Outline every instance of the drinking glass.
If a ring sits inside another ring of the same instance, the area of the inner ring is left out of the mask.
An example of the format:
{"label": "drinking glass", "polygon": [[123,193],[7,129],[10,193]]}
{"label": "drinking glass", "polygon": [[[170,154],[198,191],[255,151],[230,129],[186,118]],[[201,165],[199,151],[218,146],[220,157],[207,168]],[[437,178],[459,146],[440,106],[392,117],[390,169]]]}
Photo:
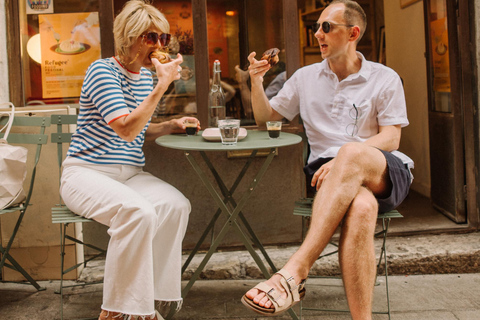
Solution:
{"label": "drinking glass", "polygon": [[222,120],[218,120],[218,126],[220,131],[221,139],[223,145],[236,145],[238,139],[238,135],[240,130],[240,120],[236,119],[224,119]]}

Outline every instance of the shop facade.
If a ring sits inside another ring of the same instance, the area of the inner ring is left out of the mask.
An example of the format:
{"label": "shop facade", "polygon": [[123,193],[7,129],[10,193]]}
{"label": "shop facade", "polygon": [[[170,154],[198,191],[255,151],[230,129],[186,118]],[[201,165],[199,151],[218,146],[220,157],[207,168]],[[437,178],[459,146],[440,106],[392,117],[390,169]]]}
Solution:
{"label": "shop facade", "polygon": [[[412,189],[425,197],[437,199],[438,210],[447,207],[445,214],[465,231],[477,230],[480,226],[478,184],[479,143],[478,116],[478,64],[480,52],[476,45],[479,40],[480,0],[459,2],[451,0],[425,1],[360,0],[369,15],[369,33],[362,52],[370,59],[384,63],[398,72],[404,81],[410,125],[402,131],[401,150],[413,158],[416,164]],[[170,32],[175,38],[169,52],[183,54],[182,79],[173,84],[155,111],[154,122],[184,115],[194,115],[207,125],[208,96],[213,60],[220,59],[225,92],[229,93],[226,115],[242,119],[242,126],[255,128],[251,107],[242,97],[241,70],[246,70],[248,53],[255,51],[258,55],[272,47],[280,48],[280,62],[265,78],[265,86],[284,70],[288,77],[303,65],[319,61],[318,51],[308,37],[309,24],[320,15],[324,1],[294,0],[177,0],[163,1],[155,0],[154,4],[165,14],[171,25]],[[0,102],[10,101],[28,113],[49,114],[58,106],[77,107],[83,73],[92,61],[114,55],[113,20],[126,1],[81,0],[49,0],[43,6],[31,6],[36,1],[20,0],[4,0],[0,14],[5,24],[0,25],[0,75],[3,85],[0,89]],[[301,221],[292,215],[293,202],[304,195],[302,163],[303,147],[299,145],[281,150],[260,185],[256,196],[245,212],[261,239],[269,239],[265,244],[288,244],[301,242]],[[191,200],[193,209],[184,245],[186,250],[192,248],[208,220],[214,205],[207,193],[196,187],[200,182],[194,175],[182,152],[164,149],[152,143],[146,143],[145,150],[147,161],[146,169],[175,186]],[[46,195],[38,188],[32,210],[39,213],[27,219],[18,238],[26,239],[15,245],[18,249],[34,247],[53,257],[58,247],[58,229],[50,223],[50,207],[58,200],[58,194]],[[435,21],[445,18],[448,22],[447,40],[453,52],[448,66],[452,81],[447,104],[439,104],[446,99],[435,92],[447,92],[432,81],[436,79],[432,63],[435,47],[429,45]],[[237,176],[226,169],[241,170],[242,154],[215,154],[214,159],[223,176]],[[106,245],[108,238],[105,227],[93,224],[83,227],[84,236]],[[45,155],[45,161],[40,168],[51,191],[56,189],[57,166],[50,166],[49,155]],[[302,130],[297,119],[284,125],[285,131],[297,133]],[[454,162],[450,177],[437,176],[438,169]],[[234,248],[242,244],[235,237],[228,237],[223,247]],[[2,231],[7,232],[9,220],[2,219]],[[443,198],[455,203],[453,209],[442,203]],[[445,133],[444,124],[451,128],[451,133]],[[269,189],[269,180],[278,188]],[[38,234],[37,240],[30,238],[31,233]],[[436,129],[428,126],[437,122]],[[446,156],[455,155],[454,160]]]}

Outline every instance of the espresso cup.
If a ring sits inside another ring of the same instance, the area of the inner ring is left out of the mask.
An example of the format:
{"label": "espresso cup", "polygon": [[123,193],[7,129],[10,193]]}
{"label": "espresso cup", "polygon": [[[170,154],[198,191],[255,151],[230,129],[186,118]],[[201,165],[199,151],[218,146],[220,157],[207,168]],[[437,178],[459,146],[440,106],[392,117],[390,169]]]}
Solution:
{"label": "espresso cup", "polygon": [[273,139],[279,138],[281,130],[282,124],[282,122],[280,121],[267,121],[266,126],[267,126],[267,130],[270,138]]}
{"label": "espresso cup", "polygon": [[184,121],[185,129],[187,136],[191,136],[196,135],[197,131],[198,121],[197,119],[187,119]]}

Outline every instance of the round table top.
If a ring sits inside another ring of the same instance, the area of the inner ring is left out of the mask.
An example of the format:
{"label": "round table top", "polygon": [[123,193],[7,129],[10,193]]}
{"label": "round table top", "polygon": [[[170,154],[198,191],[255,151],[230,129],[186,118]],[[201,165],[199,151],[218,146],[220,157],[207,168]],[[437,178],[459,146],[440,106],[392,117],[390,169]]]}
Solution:
{"label": "round table top", "polygon": [[243,139],[238,141],[236,145],[224,145],[219,141],[207,141],[202,136],[202,131],[198,132],[196,136],[188,136],[184,134],[173,134],[159,137],[155,141],[158,145],[169,148],[183,150],[206,151],[220,151],[243,150],[259,149],[281,147],[292,145],[300,143],[302,139],[299,135],[283,132],[281,132],[280,137],[275,139],[270,139],[267,131],[247,130],[247,136]]}

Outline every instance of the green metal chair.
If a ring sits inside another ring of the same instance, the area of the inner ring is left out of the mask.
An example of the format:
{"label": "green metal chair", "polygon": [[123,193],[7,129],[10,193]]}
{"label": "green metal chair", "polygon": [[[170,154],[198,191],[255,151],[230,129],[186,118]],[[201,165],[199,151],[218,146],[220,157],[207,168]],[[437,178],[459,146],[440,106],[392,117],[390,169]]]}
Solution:
{"label": "green metal chair", "polygon": [[[80,267],[85,267],[88,262],[97,258],[105,255],[106,251],[91,244],[85,243],[83,239],[71,236],[67,232],[67,228],[70,224],[90,222],[94,221],[76,214],[69,209],[63,202],[61,196],[59,196],[59,203],[52,208],[52,223],[60,224],[61,252],[61,272],[60,285],[59,290],[55,293],[59,293],[61,297],[60,310],[61,320],[63,317],[64,289],[74,287],[102,283],[102,281],[97,281],[85,283],[81,283],[72,285],[64,285],[64,275]],[[72,133],[68,132],[67,125],[76,125],[77,121],[77,115],[51,115],[51,124],[57,126],[57,131],[51,134],[51,142],[57,144],[57,156],[59,171],[59,179],[61,176],[61,169],[64,156],[64,145],[68,146],[71,141]],[[78,262],[72,266],[67,268],[65,266],[65,249],[67,240],[94,249],[97,253],[93,255],[81,262]]]}
{"label": "green metal chair", "polygon": [[[50,126],[50,118],[46,117],[35,117],[15,116],[12,125],[12,131],[8,136],[7,140],[11,144],[32,145],[36,145],[36,149],[33,167],[31,169],[29,187],[25,188],[26,194],[26,198],[23,203],[0,210],[0,215],[17,212],[20,213],[17,219],[14,229],[6,246],[0,245],[0,252],[2,257],[0,263],[0,270],[6,267],[19,272],[38,290],[45,290],[45,288],[40,286],[20,265],[10,254],[10,250],[21,224],[27,210],[31,204],[30,202],[34,186],[36,174],[37,165],[39,161],[42,147],[48,142],[48,137],[45,133],[45,128]],[[6,125],[8,119],[5,117],[0,120],[0,126]],[[20,133],[14,127],[21,128],[20,130],[25,131]],[[31,133],[34,129],[36,133]],[[2,132],[0,138],[4,136]]]}
{"label": "green metal chair", "polygon": [[[391,219],[398,218],[404,218],[396,209],[385,213],[379,214],[377,219],[382,219],[382,229],[376,233],[374,236],[382,239],[382,244],[379,258],[377,266],[377,276],[381,269],[383,259],[384,264],[387,310],[385,311],[374,311],[373,314],[386,314],[390,320],[391,314],[388,281],[388,269],[386,245],[388,230]],[[312,198],[304,198],[295,202],[293,214],[302,217],[302,232],[305,236],[309,218],[311,217],[313,200]],[[300,306],[300,320],[302,317],[302,311],[305,310],[330,312],[349,312],[349,310],[327,309],[313,308],[305,307],[301,301]],[[321,255],[317,260],[334,254],[338,253],[338,249]],[[321,276],[310,275],[309,278],[336,278],[340,279],[339,277]],[[338,244],[333,241],[329,241],[333,246],[338,248]],[[378,285],[377,280],[375,285]]]}

